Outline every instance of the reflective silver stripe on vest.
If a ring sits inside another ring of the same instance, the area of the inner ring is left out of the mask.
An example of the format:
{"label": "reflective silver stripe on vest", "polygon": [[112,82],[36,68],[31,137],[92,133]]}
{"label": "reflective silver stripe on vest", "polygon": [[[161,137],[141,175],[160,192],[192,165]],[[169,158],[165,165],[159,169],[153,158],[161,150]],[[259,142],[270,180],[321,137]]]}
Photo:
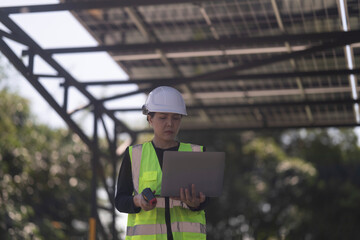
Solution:
{"label": "reflective silver stripe on vest", "polygon": [[[182,207],[188,209],[190,208],[184,203],[179,200],[175,200],[169,199],[169,208],[178,207]],[[157,202],[156,207],[159,208],[165,208],[165,198],[161,197],[157,197]]]}
{"label": "reflective silver stripe on vest", "polygon": [[201,152],[201,146],[193,144],[191,144],[192,151],[195,152]]}
{"label": "reflective silver stripe on vest", "polygon": [[[126,235],[128,236],[145,235],[166,234],[167,234],[167,231],[166,224],[150,224],[146,225],[137,225],[133,227],[127,227],[127,231]],[[199,233],[206,234],[206,226],[200,223],[182,222],[175,222],[171,224],[172,233],[173,232],[184,232]]]}
{"label": "reflective silver stripe on vest", "polygon": [[140,170],[142,151],[142,144],[138,144],[138,145],[133,146],[132,151],[132,171],[134,190],[134,191],[136,195],[139,191],[139,180]]}

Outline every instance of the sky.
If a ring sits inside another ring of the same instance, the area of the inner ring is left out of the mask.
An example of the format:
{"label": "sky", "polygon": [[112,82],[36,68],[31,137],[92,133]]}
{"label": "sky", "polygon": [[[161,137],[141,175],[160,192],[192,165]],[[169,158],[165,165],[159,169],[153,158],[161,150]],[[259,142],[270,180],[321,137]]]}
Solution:
{"label": "sky", "polygon": [[[43,48],[54,48],[84,46],[96,46],[97,42],[68,11],[62,11],[60,12],[12,14],[11,18]],[[125,80],[129,78],[123,70],[117,65],[107,53],[103,52],[99,53],[55,55],[54,58],[68,71],[78,80],[82,81],[101,80]],[[67,128],[66,124],[61,118],[33,87],[28,82],[22,75],[14,70],[7,72],[9,79],[17,81],[11,81],[11,88],[30,101],[32,111],[39,122],[55,128]],[[109,96],[138,89],[136,85],[126,85],[121,87],[93,87],[88,90],[96,97]],[[107,107],[141,107],[145,100],[145,95],[142,94],[132,97],[108,103]],[[39,4],[49,4],[58,3],[58,0],[0,0],[0,7]],[[45,79],[44,85],[54,98],[60,102],[62,98],[62,89],[57,81]],[[122,113],[120,117],[126,122],[141,128],[144,121],[138,120],[142,113]],[[70,109],[78,107],[86,103],[86,99],[80,94],[73,90],[69,104]],[[35,72],[40,73],[54,73],[54,70],[39,58],[35,60]],[[126,226],[126,214],[119,214],[118,221],[118,228],[124,230]],[[83,129],[92,129],[92,118],[80,115],[79,118],[84,118]],[[20,57],[21,52],[24,47],[11,41],[7,41]],[[111,216],[103,212],[101,215],[104,222],[110,220]],[[0,22],[0,29],[7,30],[4,26]],[[99,195],[103,197],[104,193],[100,190]],[[3,63],[5,57],[1,59]]]}
{"label": "sky", "polygon": [[[65,11],[59,12],[14,14],[10,17],[43,48],[55,48],[85,46],[96,46],[97,42],[93,38],[69,12]],[[79,81],[106,80],[126,80],[128,77],[106,52],[100,52],[98,53],[66,54],[54,55],[54,58]],[[53,109],[43,99],[33,88],[26,80],[22,79],[19,83],[15,83],[15,88],[25,97],[31,100],[34,111],[39,121],[54,127],[66,127],[66,125]],[[109,96],[138,89],[136,85],[126,85],[119,87],[110,86],[106,87],[92,87],[88,89],[94,96],[99,97]],[[131,107],[141,107],[146,98],[144,94],[140,94],[135,96],[116,101],[111,101],[105,104],[108,108]],[[28,5],[37,3],[40,4],[59,3],[55,0],[0,0],[0,6]],[[58,82],[50,79],[45,81],[44,85],[53,96],[60,102],[62,102],[62,88],[58,87]],[[69,110],[74,109],[87,103],[86,99],[73,88],[69,104]],[[141,128],[144,122],[137,120],[142,113],[121,113],[120,118],[127,122]],[[40,73],[54,73],[54,71],[44,62],[38,57],[35,61],[35,72]],[[12,47],[20,54],[23,47],[15,43],[11,43]],[[92,125],[91,118],[84,120]],[[4,26],[0,24],[0,29]]]}

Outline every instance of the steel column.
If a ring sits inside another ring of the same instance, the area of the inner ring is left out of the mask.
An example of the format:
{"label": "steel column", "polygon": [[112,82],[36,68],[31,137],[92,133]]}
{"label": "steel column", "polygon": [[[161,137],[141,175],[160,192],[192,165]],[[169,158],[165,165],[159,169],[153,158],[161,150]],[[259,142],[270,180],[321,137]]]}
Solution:
{"label": "steel column", "polygon": [[96,194],[97,186],[97,178],[96,173],[98,169],[97,165],[98,165],[99,158],[98,139],[98,114],[99,114],[96,107],[95,106],[94,113],[93,132],[92,147],[91,149],[93,157],[92,155],[91,165],[92,169],[91,192],[91,212],[89,234],[89,240],[95,240],[96,238],[96,221],[98,213],[97,212],[97,198]]}

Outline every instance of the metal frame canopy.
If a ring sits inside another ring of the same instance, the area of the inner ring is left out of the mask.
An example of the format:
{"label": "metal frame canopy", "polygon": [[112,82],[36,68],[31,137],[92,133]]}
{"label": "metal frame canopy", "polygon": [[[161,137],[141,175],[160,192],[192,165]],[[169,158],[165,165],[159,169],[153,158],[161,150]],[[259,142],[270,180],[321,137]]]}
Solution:
{"label": "metal frame canopy", "polygon": [[[138,131],[125,124],[121,117],[121,112],[137,111],[140,115],[141,108],[111,108],[108,103],[141,93],[147,93],[156,86],[165,85],[173,86],[182,92],[187,104],[190,117],[183,119],[182,131],[205,130],[238,130],[245,129],[360,126],[358,86],[360,51],[360,2],[353,0],[325,0],[321,1],[303,0],[218,0],[214,1],[196,0],[168,1],[160,0],[72,0],[56,4],[0,8],[0,21],[8,30],[0,30],[0,48],[2,52],[89,147],[94,152],[93,165],[94,170],[104,165],[98,143],[98,127],[102,126],[105,131],[113,166],[116,170],[118,135],[129,134],[132,144],[139,133],[148,129]],[[11,19],[12,14],[52,11],[70,11],[97,41],[99,45],[68,48],[44,49],[38,44]],[[89,81],[76,79],[53,57],[64,53],[108,52],[129,76],[129,80],[106,80]],[[101,97],[94,96],[90,89],[100,86],[113,86],[120,87],[127,84],[137,84],[138,90]],[[94,129],[92,137],[87,136],[73,117],[74,114],[89,108],[94,116]],[[87,105],[70,111],[67,106],[72,99],[70,90],[75,89],[87,99]],[[44,85],[50,79],[57,79],[63,91],[63,97],[60,101],[56,100]],[[35,58],[42,58],[57,74],[39,74],[34,72]],[[23,45],[25,49],[20,56],[13,51],[9,44],[9,40]],[[100,176],[111,200],[114,193],[114,184],[109,188],[104,177]],[[96,197],[93,191],[93,219],[98,219]],[[109,235],[100,225],[99,229],[103,236]],[[97,184],[97,179],[94,173],[93,190]],[[111,235],[116,236],[114,224]],[[112,208],[114,218],[114,202]],[[116,175],[114,171],[113,183]]]}

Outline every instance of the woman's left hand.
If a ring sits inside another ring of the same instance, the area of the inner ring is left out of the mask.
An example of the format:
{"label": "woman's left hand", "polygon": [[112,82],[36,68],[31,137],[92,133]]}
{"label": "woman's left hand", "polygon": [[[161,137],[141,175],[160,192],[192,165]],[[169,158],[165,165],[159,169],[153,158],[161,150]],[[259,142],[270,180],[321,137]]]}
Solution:
{"label": "woman's left hand", "polygon": [[172,199],[179,200],[187,204],[187,206],[191,208],[195,208],[195,209],[199,207],[201,203],[205,202],[206,196],[201,192],[200,191],[199,196],[197,196],[195,185],[196,184],[192,184],[191,195],[188,188],[180,188],[180,197],[172,197]]}

